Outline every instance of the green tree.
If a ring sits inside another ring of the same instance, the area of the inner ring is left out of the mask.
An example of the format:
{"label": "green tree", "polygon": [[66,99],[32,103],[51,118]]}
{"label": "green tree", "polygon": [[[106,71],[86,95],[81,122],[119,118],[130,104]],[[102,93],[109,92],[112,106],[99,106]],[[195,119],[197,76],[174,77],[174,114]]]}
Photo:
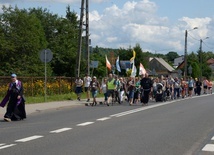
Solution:
{"label": "green tree", "polygon": [[179,57],[180,56],[176,53],[178,52],[171,51],[167,53],[166,56],[166,61],[172,65],[173,63],[174,65],[174,59]]}
{"label": "green tree", "polygon": [[[34,15],[29,15],[25,9],[21,10],[16,7],[15,8],[9,7],[10,8],[3,7],[3,14],[0,15],[1,25],[1,35],[4,37],[4,41],[0,43],[1,47],[0,52],[1,50],[2,55],[0,56],[2,61],[2,66],[6,66],[0,69],[2,73],[8,75],[8,73],[15,72],[20,75],[41,75],[42,73],[41,71],[43,67],[42,63],[39,59],[38,52],[46,46],[46,40],[44,36],[44,32],[39,19]],[[49,66],[47,70],[51,74],[51,69]]]}
{"label": "green tree", "polygon": [[75,65],[77,53],[78,37],[78,24],[77,15],[75,12],[71,12],[69,7],[68,5],[66,12],[66,18],[59,17],[55,14],[51,14],[47,9],[37,8],[39,9],[32,8],[34,9],[29,9],[31,14],[36,14],[36,15],[41,21],[46,38],[48,42],[48,44],[47,48],[51,49],[53,53],[53,60],[51,61],[51,65],[53,69],[53,74],[59,76],[74,76],[75,74]]}

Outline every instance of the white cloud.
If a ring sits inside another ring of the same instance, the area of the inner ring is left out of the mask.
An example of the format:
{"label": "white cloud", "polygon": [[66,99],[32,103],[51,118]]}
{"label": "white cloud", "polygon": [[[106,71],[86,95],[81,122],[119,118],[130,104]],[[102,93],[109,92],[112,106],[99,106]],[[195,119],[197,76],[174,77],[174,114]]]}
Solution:
{"label": "white cloud", "polygon": [[167,17],[159,17],[157,14],[157,10],[158,8],[155,3],[151,2],[148,0],[137,1],[127,2],[120,8],[114,4],[104,10],[102,14],[92,11],[90,15],[90,33],[96,36],[100,36],[99,39],[92,38],[92,46],[97,46],[95,45],[107,47],[118,48],[122,46],[122,48],[128,48],[131,44],[132,48],[136,43],[140,44],[142,49],[145,51],[145,49],[152,51],[162,51],[166,53],[172,50],[177,52],[182,56],[184,49],[184,37],[186,29],[191,29],[197,26],[198,30],[194,32],[191,32],[191,36],[198,39],[188,39],[188,48],[192,50],[196,51],[199,43],[200,42],[196,42],[201,38],[206,37],[210,33],[208,29],[212,21],[212,19],[208,17],[202,18],[191,18],[185,17],[178,19],[177,23],[171,24]]}
{"label": "white cloud", "polygon": [[[198,29],[193,31],[189,31],[188,36],[188,51],[194,51],[198,50],[199,44],[199,39],[211,37],[205,41],[212,46],[213,39],[214,33],[214,23],[213,18],[209,17],[199,18],[195,18],[183,17],[174,22],[176,23],[171,23],[170,19],[166,16],[161,16],[157,13],[159,8],[156,3],[152,2],[152,0],[136,0],[132,1],[118,0],[89,0],[91,6],[93,3],[100,4],[106,4],[108,1],[108,6],[101,11],[96,8],[94,10],[90,10],[89,16],[90,24],[89,26],[90,30],[90,38],[92,41],[92,46],[96,46],[114,48],[127,48],[135,46],[136,42],[140,44],[143,51],[156,51],[166,53],[172,50],[178,52],[181,56],[184,51],[184,40],[185,30],[190,30],[195,27],[198,27]],[[0,2],[8,5],[14,2],[31,2],[48,2],[48,0],[2,0]],[[71,4],[78,3],[78,7],[80,4],[80,0],[49,0],[49,2],[58,2],[67,4]],[[115,5],[116,1],[120,1],[120,4],[125,2],[122,6],[118,4],[119,5]]]}

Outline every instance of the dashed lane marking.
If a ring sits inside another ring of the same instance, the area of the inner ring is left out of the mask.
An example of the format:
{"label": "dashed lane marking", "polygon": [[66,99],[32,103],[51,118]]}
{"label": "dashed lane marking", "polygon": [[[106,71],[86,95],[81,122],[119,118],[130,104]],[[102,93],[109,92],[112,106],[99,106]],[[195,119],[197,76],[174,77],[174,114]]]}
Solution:
{"label": "dashed lane marking", "polygon": [[59,133],[73,129],[71,128],[61,128],[63,129],[53,130],[55,131],[50,131],[50,133]]}
{"label": "dashed lane marking", "polygon": [[34,135],[36,136],[33,136],[21,139],[17,140],[14,141],[16,142],[25,142],[33,140],[44,137],[45,136],[38,135]]}
{"label": "dashed lane marking", "polygon": [[112,118],[110,117],[104,117],[96,120],[99,121],[104,121]]}
{"label": "dashed lane marking", "polygon": [[209,144],[205,145],[203,149],[202,150],[202,151],[213,152],[214,152],[214,144]]}
{"label": "dashed lane marking", "polygon": [[75,126],[85,126],[95,123],[93,122],[86,122],[84,123],[78,124]]}
{"label": "dashed lane marking", "polygon": [[4,143],[2,144],[0,144],[0,146],[2,146],[6,144]]}
{"label": "dashed lane marking", "polygon": [[17,144],[13,144],[7,145],[1,144],[4,145],[0,147],[0,150],[3,149],[14,146],[15,145]]}

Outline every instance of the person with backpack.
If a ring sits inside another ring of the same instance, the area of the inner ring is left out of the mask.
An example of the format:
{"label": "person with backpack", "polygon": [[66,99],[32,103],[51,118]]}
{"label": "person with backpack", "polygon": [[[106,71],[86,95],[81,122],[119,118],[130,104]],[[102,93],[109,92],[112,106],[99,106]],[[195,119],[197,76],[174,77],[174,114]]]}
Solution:
{"label": "person with backpack", "polygon": [[100,85],[98,81],[97,80],[96,76],[93,76],[92,81],[90,83],[89,89],[90,88],[93,99],[93,103],[90,105],[93,106],[95,105],[96,107],[97,103],[96,99],[98,92],[99,90],[100,92]]}
{"label": "person with backpack", "polygon": [[[12,81],[9,85],[9,87],[6,95],[0,104],[1,107],[3,107],[7,104],[7,107],[6,112],[4,116],[4,120],[8,122],[13,121],[22,120],[26,118],[25,104],[25,100],[23,96],[23,92],[24,92],[22,83],[21,81],[17,79],[17,75],[16,74],[12,74],[11,77],[11,81]],[[8,102],[8,104],[6,103]]]}

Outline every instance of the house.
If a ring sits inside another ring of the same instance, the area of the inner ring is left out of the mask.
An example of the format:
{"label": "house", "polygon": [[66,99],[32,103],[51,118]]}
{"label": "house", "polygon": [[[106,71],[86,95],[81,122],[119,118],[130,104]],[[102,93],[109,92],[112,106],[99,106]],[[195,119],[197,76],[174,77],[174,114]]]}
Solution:
{"label": "house", "polygon": [[207,63],[212,70],[213,73],[214,71],[214,58],[210,58],[212,59],[208,59],[207,62]]}
{"label": "house", "polygon": [[174,59],[174,62],[173,67],[176,68],[184,61],[184,56],[180,56],[180,57]]}
{"label": "house", "polygon": [[150,58],[149,63],[149,71],[150,69],[153,73],[151,74],[154,74],[154,72],[158,75],[165,75],[163,76],[171,74],[173,77],[177,75],[177,71],[175,71],[175,69],[167,63],[164,59],[155,57],[154,58]]}

